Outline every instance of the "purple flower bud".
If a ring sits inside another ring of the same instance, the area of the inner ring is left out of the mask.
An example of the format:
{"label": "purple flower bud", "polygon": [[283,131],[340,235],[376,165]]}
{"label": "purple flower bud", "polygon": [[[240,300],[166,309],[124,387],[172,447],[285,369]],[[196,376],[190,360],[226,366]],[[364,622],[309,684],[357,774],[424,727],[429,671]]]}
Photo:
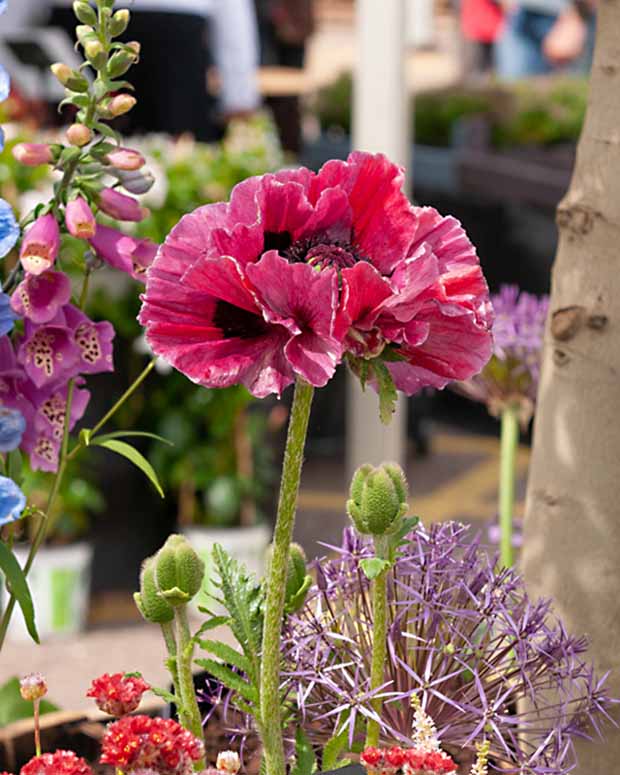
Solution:
{"label": "purple flower bud", "polygon": [[49,213],[38,218],[25,234],[20,251],[20,260],[25,271],[36,275],[40,274],[50,268],[55,262],[60,246],[60,232],[58,224],[53,214]]}
{"label": "purple flower bud", "polygon": [[120,170],[129,171],[139,170],[145,164],[145,160],[142,154],[135,150],[129,148],[119,147],[106,155],[105,159],[110,165],[115,167]]}
{"label": "purple flower bud", "polygon": [[100,208],[106,213],[117,220],[140,222],[149,215],[148,209],[141,207],[138,201],[132,197],[123,194],[112,188],[105,188],[100,192],[98,204]]}
{"label": "purple flower bud", "polygon": [[96,229],[96,223],[95,218],[87,202],[82,196],[78,197],[68,202],[65,212],[65,223],[68,230],[71,235],[77,238],[84,239],[90,239],[95,235]]}
{"label": "purple flower bud", "polygon": [[13,147],[12,152],[15,159],[20,163],[27,166],[35,166],[52,163],[54,159],[51,146],[47,144],[33,143],[19,143]]}

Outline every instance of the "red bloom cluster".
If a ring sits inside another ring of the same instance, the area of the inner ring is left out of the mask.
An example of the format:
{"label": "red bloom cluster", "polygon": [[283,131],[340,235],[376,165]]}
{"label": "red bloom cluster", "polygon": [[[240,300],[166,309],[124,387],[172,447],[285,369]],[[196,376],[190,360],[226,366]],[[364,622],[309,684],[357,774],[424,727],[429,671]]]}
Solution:
{"label": "red bloom cluster", "polygon": [[77,756],[73,751],[62,750],[58,750],[53,753],[45,753],[40,756],[32,758],[20,771],[20,775],[93,775],[92,770],[83,758]]}
{"label": "red bloom cluster", "polygon": [[112,716],[121,717],[136,710],[141,702],[142,695],[151,688],[141,677],[129,676],[122,673],[108,674],[106,673],[93,680],[90,689],[85,696],[94,698],[99,709]]}
{"label": "red bloom cluster", "polygon": [[441,775],[457,771],[457,765],[450,756],[440,751],[429,752],[418,749],[403,749],[399,747],[393,747],[389,749],[380,749],[373,747],[368,747],[362,753],[360,759],[370,775],[396,775],[400,772],[404,775]]}
{"label": "red bloom cluster", "polygon": [[110,725],[107,729],[102,741],[101,763],[112,765],[130,774],[140,768],[149,768],[162,775],[190,775],[193,771],[193,764],[204,756],[204,744],[173,720],[169,719],[153,718],[143,715],[126,716]]}

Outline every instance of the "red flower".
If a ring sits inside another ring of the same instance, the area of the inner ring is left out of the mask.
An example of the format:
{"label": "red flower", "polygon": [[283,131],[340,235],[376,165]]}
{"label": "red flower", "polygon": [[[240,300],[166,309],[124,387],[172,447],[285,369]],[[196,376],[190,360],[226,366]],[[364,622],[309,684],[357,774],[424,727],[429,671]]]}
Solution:
{"label": "red flower", "polygon": [[384,755],[382,750],[371,746],[365,748],[360,757],[361,762],[365,765],[372,767],[376,767],[383,762]]}
{"label": "red flower", "polygon": [[20,775],[93,775],[93,772],[84,759],[77,756],[73,751],[58,750],[54,753],[46,753],[32,759],[20,769]]}
{"label": "red flower", "polygon": [[121,673],[111,674],[107,673],[93,680],[90,689],[85,696],[94,698],[97,705],[102,711],[116,717],[123,716],[136,710],[141,702],[142,695],[151,688],[141,677],[127,676]]}
{"label": "red flower", "polygon": [[385,761],[390,765],[394,767],[399,768],[405,763],[406,759],[405,751],[399,747],[393,747],[385,752]]}
{"label": "red flower", "polygon": [[193,763],[204,756],[204,744],[173,720],[140,716],[126,716],[108,726],[102,741],[101,763],[109,764],[130,773],[139,768],[147,768],[163,775],[190,775],[193,771]]}
{"label": "red flower", "polygon": [[140,317],[152,349],[193,380],[210,388],[242,383],[256,396],[279,393],[299,375],[315,386],[325,385],[344,355],[358,371],[390,373],[397,387],[410,394],[427,385],[438,387],[478,372],[491,355],[491,313],[487,287],[474,249],[458,222],[429,208],[413,208],[402,192],[403,172],[381,155],[353,153],[346,162],[330,161],[316,174],[303,168],[248,179],[234,188],[229,203],[209,204],[184,217],[168,237],[148,273],[146,294]]}

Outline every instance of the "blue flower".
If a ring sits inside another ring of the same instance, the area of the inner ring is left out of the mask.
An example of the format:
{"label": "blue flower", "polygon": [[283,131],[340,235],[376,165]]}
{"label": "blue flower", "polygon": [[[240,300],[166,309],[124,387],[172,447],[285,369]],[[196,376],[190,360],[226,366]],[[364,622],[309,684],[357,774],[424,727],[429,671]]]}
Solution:
{"label": "blue flower", "polygon": [[[4,336],[12,330],[14,323],[18,316],[13,311],[10,305],[10,297],[6,294],[0,291],[0,337]],[[1,425],[0,427],[0,437],[1,435]],[[0,445],[0,451],[3,451]]]}
{"label": "blue flower", "polygon": [[15,449],[20,445],[26,426],[26,421],[23,415],[17,410],[11,409],[4,407],[0,407],[0,452],[4,453],[9,452]]}
{"label": "blue flower", "polygon": [[0,475],[0,526],[16,521],[20,518],[26,505],[26,498],[21,490],[12,479]]}
{"label": "blue flower", "polygon": [[11,206],[4,200],[0,198],[0,259],[8,254],[15,244],[20,234],[20,230]]}

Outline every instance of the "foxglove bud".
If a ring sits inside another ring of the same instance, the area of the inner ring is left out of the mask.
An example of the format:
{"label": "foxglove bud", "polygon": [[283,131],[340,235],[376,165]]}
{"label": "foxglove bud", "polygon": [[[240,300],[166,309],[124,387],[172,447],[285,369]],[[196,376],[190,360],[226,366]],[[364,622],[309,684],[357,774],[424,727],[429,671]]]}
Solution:
{"label": "foxglove bud", "polygon": [[106,62],[107,56],[104,46],[99,39],[89,39],[83,44],[84,53],[88,61],[97,69],[102,69]]}
{"label": "foxglove bud", "polygon": [[83,197],[80,196],[68,202],[65,211],[65,223],[70,234],[76,238],[85,239],[91,239],[96,234],[96,222],[93,214],[88,204]]}
{"label": "foxglove bud", "polygon": [[111,99],[108,107],[108,111],[112,117],[118,117],[127,113],[134,107],[137,101],[134,97],[128,94],[120,94]]}
{"label": "foxglove bud", "polygon": [[29,166],[37,166],[43,164],[54,162],[54,154],[51,146],[47,144],[31,143],[19,143],[13,147],[12,152],[15,159],[22,164]]}
{"label": "foxglove bud", "polygon": [[204,563],[188,542],[185,537],[178,535],[171,535],[155,556],[155,579],[160,595],[173,606],[183,605],[191,600],[199,591],[203,581],[205,569]]}
{"label": "foxglove bud", "polygon": [[76,123],[67,128],[66,135],[67,139],[70,144],[77,147],[82,147],[88,144],[92,140],[93,134],[89,128],[82,124]]}
{"label": "foxglove bud", "polygon": [[78,20],[85,25],[96,25],[97,21],[97,15],[93,8],[84,0],[76,0],[73,4],[73,11]]}
{"label": "foxglove bud", "polygon": [[159,593],[155,579],[155,557],[149,557],[143,563],[140,576],[140,592],[134,593],[134,600],[137,607],[144,619],[152,623],[157,623],[161,624],[169,622],[174,618],[174,612],[171,606]]}
{"label": "foxglove bud", "polygon": [[50,68],[52,72],[60,83],[69,90],[82,93],[87,91],[89,87],[88,79],[80,73],[71,69],[68,65],[61,63],[54,63]]}
{"label": "foxglove bud", "polygon": [[110,188],[105,188],[99,193],[98,203],[100,208],[106,213],[117,220],[139,222],[149,215],[148,209],[141,207],[138,201],[132,197],[125,195],[114,189]]}
{"label": "foxglove bud", "polygon": [[125,50],[120,50],[113,55],[108,62],[107,69],[108,76],[111,78],[116,78],[126,73],[137,60],[138,56],[132,52]]}
{"label": "foxglove bud", "polygon": [[347,502],[347,511],[357,530],[361,533],[375,535],[385,535],[396,531],[408,509],[408,496],[406,479],[402,469],[397,464],[385,463],[376,468],[366,464],[359,468],[353,476],[350,491],[350,498]]}
{"label": "foxglove bud", "polygon": [[145,159],[138,151],[127,148],[119,147],[105,156],[104,161],[120,170],[127,171],[134,171],[140,169],[145,163]]}
{"label": "foxglove bud", "polygon": [[120,9],[115,12],[110,21],[109,26],[109,30],[112,37],[117,37],[126,31],[130,18],[130,12],[125,9]]}
{"label": "foxglove bud", "polygon": [[216,769],[219,771],[228,775],[237,775],[241,767],[241,761],[238,753],[233,751],[227,750],[228,751],[223,751],[218,754],[216,762]]}
{"label": "foxglove bud", "polygon": [[118,170],[114,173],[126,191],[135,195],[142,195],[146,193],[151,189],[155,182],[155,176],[149,171],[144,172],[138,171],[125,172],[121,170]]}
{"label": "foxglove bud", "polygon": [[47,694],[48,688],[44,676],[40,673],[31,673],[20,679],[20,694],[24,700],[33,702],[41,699]]}
{"label": "foxglove bud", "polygon": [[47,214],[38,218],[25,234],[20,251],[20,260],[25,271],[35,275],[39,275],[51,267],[55,261],[60,247],[60,232],[57,222],[52,214]]}

